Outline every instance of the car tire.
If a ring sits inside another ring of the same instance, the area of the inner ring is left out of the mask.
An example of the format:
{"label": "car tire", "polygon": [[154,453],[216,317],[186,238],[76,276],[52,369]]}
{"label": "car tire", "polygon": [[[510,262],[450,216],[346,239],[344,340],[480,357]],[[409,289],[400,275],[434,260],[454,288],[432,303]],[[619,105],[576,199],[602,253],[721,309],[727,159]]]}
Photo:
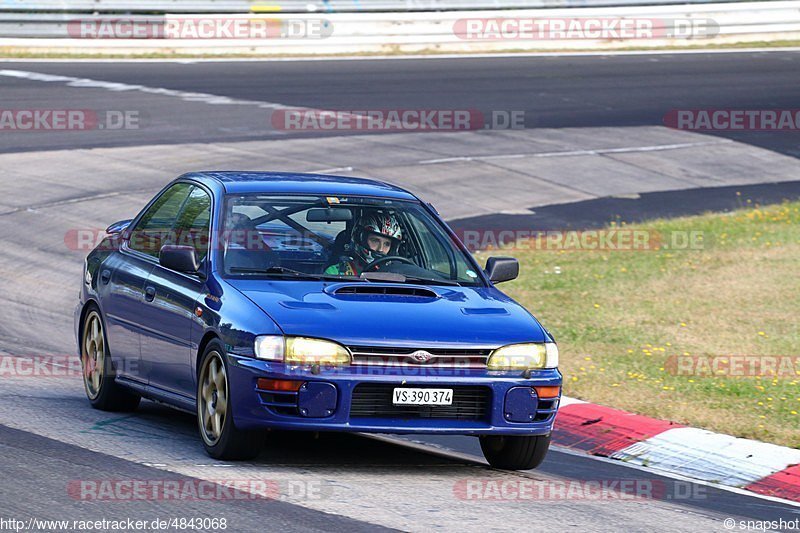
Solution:
{"label": "car tire", "polygon": [[234,423],[226,359],[222,344],[215,340],[207,345],[201,358],[197,392],[197,417],[200,436],[207,454],[215,459],[232,461],[253,459],[259,455],[264,446],[264,431],[246,431],[238,429]]}
{"label": "car tire", "polygon": [[492,467],[507,470],[524,470],[533,469],[539,466],[545,458],[549,448],[551,435],[535,436],[515,436],[492,435],[479,437],[482,453]]}
{"label": "car tire", "polygon": [[81,367],[85,392],[93,408],[105,411],[118,412],[134,411],[141,401],[141,397],[116,383],[115,371],[112,362],[105,333],[104,321],[98,308],[91,304],[83,321],[81,330],[80,347]]}

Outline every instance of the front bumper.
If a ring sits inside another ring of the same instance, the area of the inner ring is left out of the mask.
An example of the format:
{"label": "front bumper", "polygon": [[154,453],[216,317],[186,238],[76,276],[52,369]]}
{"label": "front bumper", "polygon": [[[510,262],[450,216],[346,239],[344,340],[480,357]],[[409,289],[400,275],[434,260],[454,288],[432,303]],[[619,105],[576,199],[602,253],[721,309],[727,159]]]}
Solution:
{"label": "front bumper", "polygon": [[[322,368],[315,372],[309,367],[300,367],[229,355],[229,378],[234,421],[239,429],[269,428],[314,431],[334,431],[408,434],[412,433],[477,435],[486,434],[521,435],[545,435],[551,433],[560,398],[537,398],[532,386],[560,386],[563,378],[557,369],[532,371],[530,379],[522,378],[522,372],[490,372],[484,369],[450,368],[432,368],[413,365],[404,367],[367,366],[359,367]],[[369,402],[376,398],[375,390],[391,390],[394,386],[452,388],[456,391],[456,398],[462,390],[461,403],[469,410],[444,410],[426,407],[415,413],[401,410],[394,414],[392,405],[380,393],[383,402],[373,417],[369,410]],[[296,393],[274,393],[258,388],[258,378],[303,381],[305,387]],[[479,392],[482,403],[477,404],[474,395]],[[475,405],[482,406],[479,413]]]}

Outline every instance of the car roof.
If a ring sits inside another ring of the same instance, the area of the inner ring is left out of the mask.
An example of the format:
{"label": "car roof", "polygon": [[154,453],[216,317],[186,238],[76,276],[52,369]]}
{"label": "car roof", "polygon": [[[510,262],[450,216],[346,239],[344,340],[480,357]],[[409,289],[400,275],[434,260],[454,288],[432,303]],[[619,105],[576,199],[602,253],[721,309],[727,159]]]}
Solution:
{"label": "car roof", "polygon": [[381,181],[363,178],[304,173],[280,172],[224,171],[205,171],[186,174],[180,177],[206,182],[212,180],[221,184],[226,193],[316,194],[384,197],[396,199],[418,200],[414,195],[403,189]]}

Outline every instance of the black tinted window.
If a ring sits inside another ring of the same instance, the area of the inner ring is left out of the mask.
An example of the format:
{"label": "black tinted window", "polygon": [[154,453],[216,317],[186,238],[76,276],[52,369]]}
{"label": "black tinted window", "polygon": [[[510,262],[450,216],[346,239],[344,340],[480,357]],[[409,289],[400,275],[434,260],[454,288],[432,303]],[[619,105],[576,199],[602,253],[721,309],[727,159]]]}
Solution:
{"label": "black tinted window", "polygon": [[203,261],[207,254],[208,248],[211,207],[211,198],[202,188],[193,187],[179,214],[173,237],[174,241],[169,244],[189,245],[195,247],[198,260]]}
{"label": "black tinted window", "polygon": [[184,203],[188,197],[193,187],[185,183],[178,183],[166,190],[147,210],[131,233],[129,244],[130,248],[145,253],[154,257],[158,257],[162,245],[170,242],[170,234]]}
{"label": "black tinted window", "polygon": [[227,196],[223,217],[223,273],[236,276],[276,276],[282,279],[305,279],[309,276],[318,276],[347,278],[375,272],[402,274],[406,279],[474,285],[482,284],[476,266],[436,219],[417,202],[384,198],[313,196],[289,195],[246,194]]}

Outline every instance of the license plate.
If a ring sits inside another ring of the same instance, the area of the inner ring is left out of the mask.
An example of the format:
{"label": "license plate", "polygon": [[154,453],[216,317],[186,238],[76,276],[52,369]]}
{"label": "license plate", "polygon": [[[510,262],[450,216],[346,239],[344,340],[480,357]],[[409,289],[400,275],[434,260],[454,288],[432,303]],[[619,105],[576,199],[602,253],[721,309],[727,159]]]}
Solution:
{"label": "license plate", "polygon": [[453,389],[409,388],[395,388],[393,391],[393,405],[452,405],[453,395]]}

